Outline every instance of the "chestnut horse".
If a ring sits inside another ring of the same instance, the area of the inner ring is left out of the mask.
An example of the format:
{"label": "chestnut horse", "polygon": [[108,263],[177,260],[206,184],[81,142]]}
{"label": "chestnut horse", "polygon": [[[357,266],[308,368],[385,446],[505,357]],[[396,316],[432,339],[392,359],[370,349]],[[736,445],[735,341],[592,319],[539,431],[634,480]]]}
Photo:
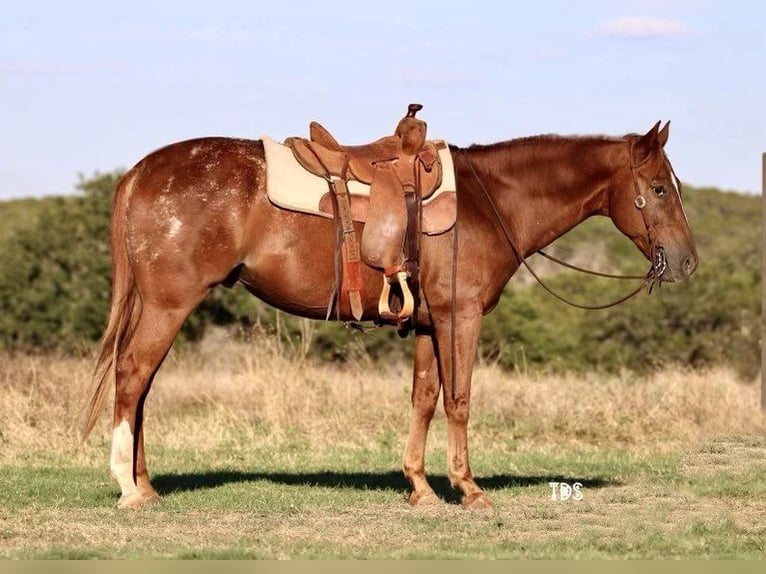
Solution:
{"label": "chestnut horse", "polygon": [[[491,508],[492,503],[474,479],[469,465],[467,434],[472,373],[482,319],[496,305],[506,283],[522,263],[516,255],[530,256],[593,214],[608,216],[651,262],[657,279],[674,282],[690,276],[697,264],[696,248],[683,210],[679,183],[663,150],[670,129],[658,123],[644,135],[630,134],[620,138],[543,136],[452,149],[457,186],[458,208],[455,298],[453,311],[453,250],[455,230],[421,238],[421,304],[416,318],[411,425],[403,462],[404,473],[411,486],[410,503],[417,505],[439,502],[423,473],[426,437],[441,389],[448,423],[448,472],[452,486],[461,490],[464,508]],[[121,490],[118,507],[138,507],[159,499],[149,480],[144,451],[143,409],[151,383],[186,317],[216,285],[240,282],[255,296],[281,310],[307,318],[324,320],[335,279],[335,226],[331,220],[276,208],[267,197],[263,146],[260,141],[211,137],[176,143],[150,154],[122,177],[114,199],[112,217],[112,305],[83,422],[83,436],[87,438],[102,408],[113,375],[116,388],[110,468]],[[363,273],[366,294],[364,320],[375,320],[381,276],[367,267]]]}

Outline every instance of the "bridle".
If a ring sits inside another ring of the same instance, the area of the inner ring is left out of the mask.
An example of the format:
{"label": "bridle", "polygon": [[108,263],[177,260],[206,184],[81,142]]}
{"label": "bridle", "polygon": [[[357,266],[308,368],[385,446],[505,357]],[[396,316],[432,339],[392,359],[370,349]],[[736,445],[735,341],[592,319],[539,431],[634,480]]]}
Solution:
{"label": "bridle", "polygon": [[[667,264],[664,249],[655,241],[654,225],[648,221],[644,209],[647,204],[646,198],[641,194],[638,178],[637,169],[646,163],[650,156],[637,163],[632,163],[633,153],[633,143],[631,143],[631,159],[630,170],[635,193],[634,206],[640,211],[647,234],[647,240],[650,248],[651,260],[651,267],[645,275],[619,275],[590,270],[565,262],[541,250],[536,251],[542,256],[558,264],[582,273],[614,279],[627,280],[643,280],[636,289],[614,301],[603,304],[592,305],[575,302],[557,293],[539,277],[516,247],[507,224],[500,213],[478,174],[473,164],[463,151],[463,156],[479,186],[493,213],[495,218],[515,256],[541,286],[552,296],[568,305],[585,310],[600,310],[616,306],[630,299],[647,287],[650,294],[655,284],[660,285],[662,281],[662,276],[667,268]],[[677,186],[680,181],[670,167]],[[456,257],[453,257],[453,268],[456,262]],[[453,291],[457,289],[453,280]],[[455,274],[453,269],[453,278]]]}
{"label": "bridle", "polygon": [[[632,162],[634,146],[635,142],[631,142],[630,153],[631,163],[630,168],[635,194],[634,204],[641,214],[644,225],[646,229],[651,259],[651,267],[647,276],[652,278],[649,287],[650,294],[655,283],[660,286],[662,281],[662,277],[667,268],[667,262],[664,249],[656,240],[655,226],[647,221],[646,213],[644,210],[647,204],[646,198],[641,193],[638,181],[637,168],[645,164],[651,156],[649,155],[640,162],[636,164]],[[681,201],[681,183],[663,151],[663,161],[668,165]],[[658,173],[649,181],[653,181],[659,173],[658,169]]]}
{"label": "bridle", "polygon": [[[541,255],[558,264],[583,273],[603,277],[624,280],[642,280],[641,284],[633,291],[618,299],[605,304],[591,305],[575,302],[557,293],[542,280],[520,253],[513,241],[510,229],[500,213],[472,163],[463,150],[461,152],[493,213],[495,218],[516,258],[548,293],[557,299],[573,307],[588,310],[598,310],[613,307],[630,299],[647,287],[650,294],[655,284],[660,285],[667,266],[663,248],[654,241],[654,225],[648,221],[644,209],[647,204],[646,199],[641,193],[636,169],[648,161],[649,156],[637,164],[633,163],[633,143],[631,143],[630,154],[631,162],[630,169],[635,193],[634,206],[640,211],[647,233],[651,256],[651,267],[645,275],[617,275],[585,269],[558,259],[541,250],[536,251]],[[456,209],[456,219],[453,231],[452,276],[451,287],[452,294],[451,317],[451,400],[456,401],[457,385],[455,359],[457,355],[456,311],[457,289],[457,261],[459,210],[459,200]],[[671,170],[680,194],[680,183],[671,166]]]}

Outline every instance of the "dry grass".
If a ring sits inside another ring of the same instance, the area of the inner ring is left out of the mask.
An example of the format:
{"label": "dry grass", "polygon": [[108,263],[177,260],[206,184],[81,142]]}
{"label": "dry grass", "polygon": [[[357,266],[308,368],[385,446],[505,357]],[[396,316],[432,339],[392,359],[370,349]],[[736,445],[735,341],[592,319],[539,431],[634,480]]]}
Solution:
{"label": "dry grass", "polygon": [[[88,445],[80,446],[73,430],[93,366],[90,358],[0,356],[0,556],[57,558],[98,557],[253,557],[466,558],[760,557],[766,549],[763,509],[766,444],[757,383],[743,384],[729,371],[689,372],[667,371],[645,379],[632,376],[518,376],[481,364],[475,372],[470,443],[475,470],[498,508],[489,516],[463,512],[456,504],[414,509],[404,503],[404,482],[397,468],[409,419],[409,367],[401,364],[383,372],[364,362],[342,369],[335,365],[307,363],[280,350],[267,338],[248,345],[213,338],[200,347],[172,354],[159,374],[149,401],[147,425],[150,462],[165,499],[161,505],[130,513],[114,509],[117,492],[106,471],[111,418],[105,413]],[[585,483],[585,498],[578,502],[551,502],[548,481],[562,475]],[[429,445],[429,472],[444,481],[444,415],[438,414]]]}
{"label": "dry grass", "polygon": [[[308,363],[285,354],[268,338],[250,344],[214,339],[197,348],[171,354],[157,378],[148,403],[147,426],[151,444],[168,448],[187,448],[192,441],[197,450],[211,449],[232,441],[260,445],[299,438],[317,446],[368,446],[387,434],[402,440],[408,427],[410,375],[409,366],[401,365],[380,370],[365,362],[341,369],[337,365]],[[665,371],[650,377],[593,375],[588,377],[543,375],[519,376],[480,364],[475,371],[470,444],[476,449],[502,441],[517,450],[539,449],[551,444],[593,448],[669,449],[719,433],[764,434],[764,422],[759,409],[759,385],[739,383],[734,374],[723,369],[704,372]],[[53,356],[4,356],[0,357],[0,462],[8,463],[21,454],[28,461],[32,452],[55,450],[82,456],[74,428],[92,370],[91,359]],[[110,415],[105,412],[94,432],[99,447],[110,437]],[[440,449],[444,439],[438,421],[430,443]]]}

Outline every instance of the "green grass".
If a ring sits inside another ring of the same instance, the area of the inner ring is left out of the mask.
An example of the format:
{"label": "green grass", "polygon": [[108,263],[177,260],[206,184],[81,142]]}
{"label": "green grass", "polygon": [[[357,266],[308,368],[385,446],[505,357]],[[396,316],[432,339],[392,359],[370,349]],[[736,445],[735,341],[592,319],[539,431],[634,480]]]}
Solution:
{"label": "green grass", "polygon": [[[444,458],[430,455],[431,483],[447,503],[435,508],[411,508],[405,503],[406,484],[397,465],[402,444],[371,448],[297,447],[292,441],[257,450],[234,445],[201,454],[192,450],[150,449],[156,487],[163,495],[162,503],[135,512],[114,509],[118,492],[98,457],[83,465],[48,457],[45,466],[7,465],[0,467],[0,556],[11,558],[239,558],[761,558],[766,548],[766,531],[762,520],[766,442],[754,437],[727,437],[725,442],[704,442],[690,449],[658,455],[606,449],[595,451],[528,451],[509,456],[502,449],[478,451],[472,467],[496,505],[495,514],[476,514],[460,509],[444,475]],[[582,481],[584,497],[582,501],[551,502],[548,481]],[[709,465],[710,454],[729,457],[727,464]]]}
{"label": "green grass", "polygon": [[[105,413],[86,446],[77,446],[71,427],[92,371],[92,359],[48,356],[0,356],[0,558],[760,558],[764,553],[766,442],[757,386],[738,383],[731,372],[665,372],[648,379],[509,376],[488,365],[476,367],[469,440],[473,473],[497,507],[491,515],[464,511],[446,477],[446,419],[440,409],[432,423],[425,463],[429,480],[444,504],[416,509],[407,504],[408,487],[400,471],[409,418],[408,373],[398,366],[387,372],[296,362],[258,345],[215,343],[168,360],[147,403],[146,439],[149,468],[162,502],[133,512],[117,510],[118,488],[109,476],[110,418]],[[550,482],[582,482],[583,501],[551,501]]]}

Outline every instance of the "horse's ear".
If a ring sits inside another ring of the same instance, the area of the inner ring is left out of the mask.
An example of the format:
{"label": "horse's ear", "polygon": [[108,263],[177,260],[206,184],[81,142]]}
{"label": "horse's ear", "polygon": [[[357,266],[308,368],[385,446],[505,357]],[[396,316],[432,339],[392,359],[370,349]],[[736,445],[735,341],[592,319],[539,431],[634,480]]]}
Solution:
{"label": "horse's ear", "polygon": [[633,152],[633,160],[634,164],[639,164],[648,159],[648,158],[654,151],[660,147],[659,136],[659,127],[662,121],[658,121],[648,132],[639,138],[634,145]]}
{"label": "horse's ear", "polygon": [[660,147],[664,147],[667,142],[669,135],[669,131],[670,121],[668,121],[663,128],[659,131],[658,135],[658,139]]}

